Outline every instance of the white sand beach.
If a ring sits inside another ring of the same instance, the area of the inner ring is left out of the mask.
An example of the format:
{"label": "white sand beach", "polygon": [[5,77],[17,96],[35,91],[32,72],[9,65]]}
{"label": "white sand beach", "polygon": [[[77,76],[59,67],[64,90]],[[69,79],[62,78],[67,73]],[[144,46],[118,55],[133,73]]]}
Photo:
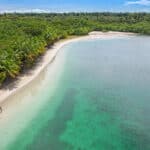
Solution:
{"label": "white sand beach", "polygon": [[[7,146],[16,141],[15,140],[30,124],[35,123],[34,120],[38,116],[42,115],[42,122],[40,118],[37,125],[37,130],[43,123],[49,119],[53,118],[53,114],[56,110],[59,105],[59,101],[55,101],[54,95],[61,89],[60,83],[66,81],[62,81],[61,78],[63,75],[66,57],[70,57],[63,51],[62,47],[69,43],[74,42],[81,40],[89,40],[95,41],[92,39],[108,39],[124,37],[129,37],[136,35],[131,33],[111,32],[90,32],[88,36],[70,37],[72,38],[62,40],[54,44],[51,49],[47,50],[41,59],[37,62],[35,67],[24,74],[19,76],[15,82],[15,86],[10,88],[0,89],[0,107],[2,107],[2,113],[0,113],[0,126],[1,124],[0,132],[1,140],[0,149],[8,149]],[[48,108],[51,104],[51,112],[48,111],[48,118],[46,117]],[[36,135],[36,128],[35,130],[32,134],[31,130],[30,134]],[[57,60],[53,59],[58,56]],[[61,96],[63,95],[58,95]]]}

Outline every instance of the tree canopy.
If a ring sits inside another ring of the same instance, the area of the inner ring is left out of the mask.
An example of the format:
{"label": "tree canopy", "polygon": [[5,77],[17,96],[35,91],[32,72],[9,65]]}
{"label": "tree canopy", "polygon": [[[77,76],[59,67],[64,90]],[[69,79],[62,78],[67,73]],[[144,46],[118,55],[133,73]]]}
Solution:
{"label": "tree canopy", "polygon": [[74,35],[85,35],[92,31],[110,31],[133,32],[143,34],[150,35],[150,14],[146,13],[66,13],[36,14],[31,13],[25,14],[20,14],[14,13],[16,14],[1,14],[0,17],[0,85],[7,79],[14,78],[20,73],[23,68],[28,68],[32,66],[38,57],[44,53],[46,49],[46,46],[50,46],[60,39],[63,39],[69,36]]}

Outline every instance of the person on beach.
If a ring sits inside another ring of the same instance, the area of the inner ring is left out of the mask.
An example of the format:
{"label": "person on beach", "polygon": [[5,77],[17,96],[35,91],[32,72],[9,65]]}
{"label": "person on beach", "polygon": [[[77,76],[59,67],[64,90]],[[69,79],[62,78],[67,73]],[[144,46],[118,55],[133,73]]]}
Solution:
{"label": "person on beach", "polygon": [[2,107],[0,107],[0,113],[2,113]]}

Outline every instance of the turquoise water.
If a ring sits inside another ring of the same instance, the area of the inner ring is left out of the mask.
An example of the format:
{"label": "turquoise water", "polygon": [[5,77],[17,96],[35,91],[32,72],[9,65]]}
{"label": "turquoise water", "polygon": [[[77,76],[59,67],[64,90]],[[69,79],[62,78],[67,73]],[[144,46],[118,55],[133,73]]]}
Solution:
{"label": "turquoise water", "polygon": [[[44,72],[44,76],[35,81],[34,88],[32,84],[33,91],[31,92],[30,86],[18,97],[14,96],[15,101],[22,101],[19,105],[21,110],[16,111],[11,118],[18,121],[12,121],[10,126],[7,126],[7,130],[12,135],[8,143],[8,132],[5,136],[6,132],[0,133],[0,138],[4,141],[0,143],[3,148],[7,150],[85,150],[150,150],[150,64],[150,37],[138,36],[136,37],[129,37],[109,39],[102,39],[84,40],[72,43],[62,48],[55,60]],[[0,132],[4,129],[6,127],[0,127]],[[25,105],[23,104],[30,99],[29,103]],[[13,104],[14,109],[19,109],[14,106]],[[30,103],[34,104],[29,107]]]}

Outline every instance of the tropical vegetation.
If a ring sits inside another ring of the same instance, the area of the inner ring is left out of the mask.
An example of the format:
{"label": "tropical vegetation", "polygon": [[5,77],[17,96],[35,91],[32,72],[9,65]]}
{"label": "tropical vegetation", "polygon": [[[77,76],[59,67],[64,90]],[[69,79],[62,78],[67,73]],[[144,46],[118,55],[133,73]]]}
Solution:
{"label": "tropical vegetation", "polygon": [[5,81],[10,79],[15,78],[20,74],[23,69],[32,67],[32,66],[40,55],[41,55],[45,52],[46,48],[51,46],[57,41],[68,37],[74,35],[78,36],[79,35],[85,35],[92,31],[107,31],[112,30],[110,31],[133,32],[143,34],[150,35],[150,14],[146,13],[66,13],[36,14],[19,14],[16,13],[12,14],[1,14],[0,17],[0,85]]}

